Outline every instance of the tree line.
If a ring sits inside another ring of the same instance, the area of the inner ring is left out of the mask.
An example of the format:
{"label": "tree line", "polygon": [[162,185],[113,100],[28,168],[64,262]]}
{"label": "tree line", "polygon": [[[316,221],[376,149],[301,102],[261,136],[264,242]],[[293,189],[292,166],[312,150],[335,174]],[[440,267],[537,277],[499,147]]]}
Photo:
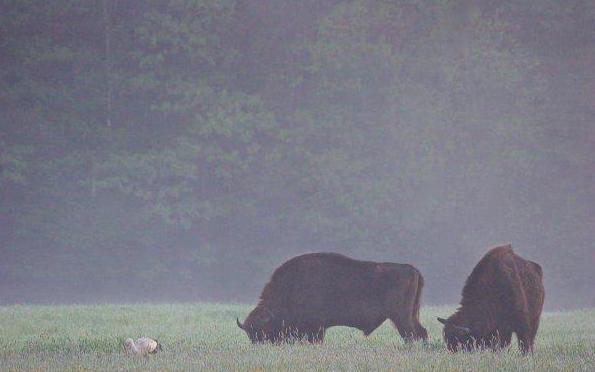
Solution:
{"label": "tree line", "polygon": [[466,275],[489,246],[510,241],[520,254],[543,264],[551,307],[595,305],[592,287],[594,262],[594,116],[595,6],[591,1],[551,2],[513,2],[410,1],[164,0],[45,1],[0,2],[0,253],[1,301],[188,300],[253,300],[274,266],[293,255],[313,251],[338,251],[357,258],[414,263],[426,277],[428,303],[455,302]]}

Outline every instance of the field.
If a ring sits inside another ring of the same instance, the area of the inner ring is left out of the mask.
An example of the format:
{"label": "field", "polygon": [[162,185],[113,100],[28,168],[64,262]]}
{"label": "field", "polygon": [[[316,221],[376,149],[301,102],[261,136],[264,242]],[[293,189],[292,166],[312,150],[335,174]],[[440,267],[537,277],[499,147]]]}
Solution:
{"label": "field", "polygon": [[[289,370],[380,370],[525,371],[538,370],[595,371],[595,309],[565,312],[544,313],[537,339],[535,354],[527,357],[520,355],[515,342],[511,348],[497,353],[485,352],[449,354],[441,338],[441,327],[434,317],[449,315],[453,307],[423,307],[422,312],[422,324],[428,328],[431,340],[426,344],[405,345],[388,321],[367,339],[358,330],[342,327],[330,328],[324,345],[309,345],[303,344],[276,346],[269,345],[253,346],[243,332],[235,325],[235,317],[244,318],[251,307],[243,305],[211,304],[143,304],[137,305],[32,306],[19,305],[0,307],[0,370],[248,370],[266,371]],[[126,337],[150,336],[160,340],[164,348],[162,353],[148,358],[124,355],[122,345]]]}

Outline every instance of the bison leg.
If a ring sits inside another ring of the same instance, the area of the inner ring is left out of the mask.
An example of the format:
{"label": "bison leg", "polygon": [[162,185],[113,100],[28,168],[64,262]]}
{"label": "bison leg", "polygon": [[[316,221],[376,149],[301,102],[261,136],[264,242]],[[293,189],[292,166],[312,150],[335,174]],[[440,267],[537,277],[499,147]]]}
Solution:
{"label": "bison leg", "polygon": [[533,352],[533,348],[535,333],[531,332],[517,332],[518,346],[522,353],[525,354]]}
{"label": "bison leg", "polygon": [[312,328],[303,332],[303,339],[308,341],[310,343],[315,344],[319,344],[323,343],[325,334],[325,329],[324,327],[321,327],[317,328]]}
{"label": "bison leg", "polygon": [[399,314],[390,318],[393,323],[401,336],[406,342],[410,342],[416,340],[416,334],[414,324],[409,313],[404,315]]}
{"label": "bison leg", "polygon": [[418,322],[420,321],[416,321],[415,328],[415,339],[420,340],[427,341],[428,337],[428,335],[427,330]]}
{"label": "bison leg", "polygon": [[508,330],[501,330],[498,334],[498,344],[497,344],[500,349],[508,347],[510,345],[512,337],[512,331]]}
{"label": "bison leg", "polygon": [[531,329],[525,325],[521,325],[515,332],[517,336],[518,342],[518,346],[520,350],[523,354],[526,354],[533,351],[533,344],[536,332]]}
{"label": "bison leg", "polygon": [[518,321],[514,330],[517,336],[518,342],[518,346],[521,352],[524,354],[531,352],[533,352],[533,344],[537,329],[534,327],[529,326],[528,322]]}
{"label": "bison leg", "polygon": [[408,342],[408,341],[427,340],[428,338],[427,330],[421,325],[417,319],[410,314],[408,315],[402,315],[398,315],[390,318],[393,323],[399,332],[399,333],[404,340]]}
{"label": "bison leg", "polygon": [[421,296],[424,284],[423,278],[417,269],[409,266],[409,270],[399,274],[399,289],[388,294],[387,299],[389,311],[392,315],[389,317],[398,330],[402,338],[407,342],[422,339],[427,340],[427,330],[419,323],[419,313],[421,300]]}
{"label": "bison leg", "polygon": [[519,348],[523,354],[525,354],[533,352],[533,341],[526,338],[522,338],[520,337],[519,336],[518,341]]}
{"label": "bison leg", "polygon": [[417,312],[411,311],[415,308],[410,304],[405,304],[400,306],[395,306],[399,309],[398,313],[391,315],[389,318],[395,326],[403,339],[407,342],[414,341],[420,339],[427,340],[427,331],[419,322],[417,318]]}
{"label": "bison leg", "polygon": [[[528,348],[528,351],[533,352],[534,348],[534,341],[538,330],[539,324],[539,317],[535,318],[537,319],[534,318],[532,323],[528,328],[526,339]],[[518,332],[517,335],[518,337]]]}
{"label": "bison leg", "polygon": [[474,340],[475,347],[479,349],[490,349],[493,351],[497,351],[505,347],[510,344],[511,337],[512,333],[509,331],[498,329],[487,335]]}

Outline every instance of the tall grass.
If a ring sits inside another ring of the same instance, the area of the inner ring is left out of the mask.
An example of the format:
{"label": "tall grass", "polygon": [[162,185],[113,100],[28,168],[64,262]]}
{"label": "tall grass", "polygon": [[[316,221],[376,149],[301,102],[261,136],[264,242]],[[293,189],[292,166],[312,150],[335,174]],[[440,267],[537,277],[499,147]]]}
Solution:
{"label": "tall grass", "polygon": [[[428,328],[430,339],[428,343],[405,344],[388,321],[367,338],[359,331],[344,327],[331,328],[323,345],[298,344],[277,346],[269,345],[253,346],[235,323],[235,317],[244,318],[250,308],[243,305],[215,304],[143,304],[137,305],[31,306],[14,306],[0,307],[0,370],[252,370],[345,370],[382,370],[523,371],[538,370],[595,371],[595,309],[544,314],[536,343],[536,352],[530,356],[522,356],[514,343],[511,348],[498,352],[485,352],[450,354],[441,339],[441,326],[434,317],[449,315],[454,309],[450,307],[423,307],[422,312],[422,324]],[[163,344],[164,352],[148,358],[124,355],[122,345],[125,338],[142,336],[157,338]]]}

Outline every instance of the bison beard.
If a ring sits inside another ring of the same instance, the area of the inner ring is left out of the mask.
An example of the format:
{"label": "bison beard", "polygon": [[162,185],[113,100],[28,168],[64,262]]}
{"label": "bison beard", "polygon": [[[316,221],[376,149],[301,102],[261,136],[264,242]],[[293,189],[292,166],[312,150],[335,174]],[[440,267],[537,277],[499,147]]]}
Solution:
{"label": "bison beard", "polygon": [[411,265],[392,263],[380,263],[355,260],[342,255],[330,253],[314,253],[294,257],[275,270],[270,281],[263,290],[259,303],[242,324],[237,319],[237,325],[246,332],[253,343],[266,342],[283,342],[299,339],[314,343],[322,342],[327,328],[334,326],[350,326],[362,330],[366,336],[371,333],[387,319],[391,320],[406,341],[421,339],[427,340],[427,331],[419,322],[419,312],[423,280],[419,271]]}
{"label": "bison beard", "polygon": [[538,328],[544,300],[544,289],[542,281],[542,270],[539,264],[524,259],[514,253],[510,245],[493,248],[478,263],[467,280],[463,290],[461,304],[457,312],[447,319],[437,318],[444,326],[444,338],[450,351],[464,350],[468,351],[478,348],[486,348],[497,349],[508,346],[511,342],[512,332],[516,333],[520,349],[523,353],[532,352],[534,341]]}

